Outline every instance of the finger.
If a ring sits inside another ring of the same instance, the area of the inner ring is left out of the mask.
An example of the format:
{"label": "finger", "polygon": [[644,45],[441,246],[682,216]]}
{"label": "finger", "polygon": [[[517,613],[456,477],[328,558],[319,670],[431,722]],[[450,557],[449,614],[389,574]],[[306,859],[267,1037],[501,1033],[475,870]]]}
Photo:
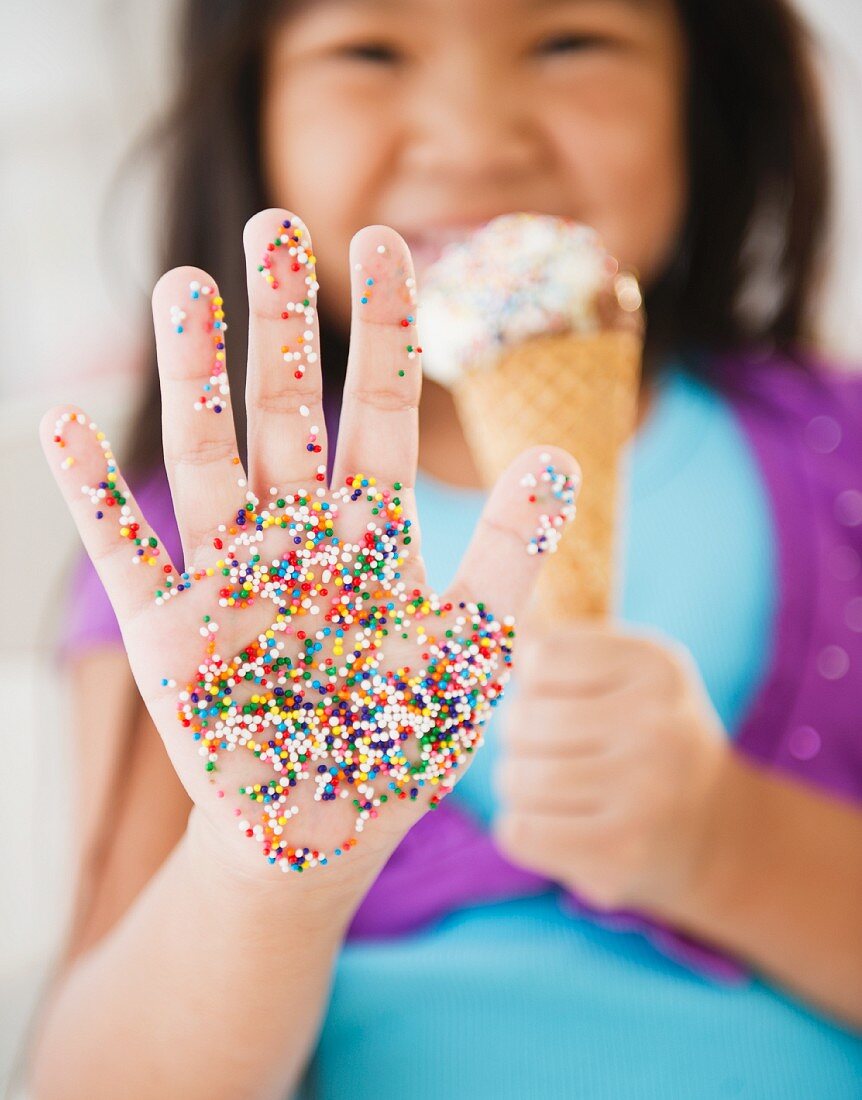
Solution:
{"label": "finger", "polygon": [[346,477],[358,473],[375,476],[385,486],[397,484],[413,493],[418,455],[418,407],[421,390],[421,364],[415,324],[415,278],[409,250],[399,234],[385,226],[367,226],[354,236],[350,249],[352,296],[352,316],[350,349],[332,484],[341,485]]}
{"label": "finger", "polygon": [[497,795],[508,810],[516,812],[538,811],[547,813],[564,812],[575,814],[591,814],[596,812],[607,802],[604,796],[613,773],[613,763],[606,757],[569,758],[565,757],[518,758],[504,755],[497,764],[494,773],[494,784]]}
{"label": "finger", "polygon": [[605,624],[596,624],[596,629],[570,632],[557,631],[551,636],[543,636],[540,644],[532,644],[528,629],[523,633],[520,655],[519,676],[532,692],[553,691],[570,697],[600,699],[619,690],[625,683],[619,649],[607,644],[601,632]]}
{"label": "finger", "polygon": [[122,628],[147,610],[156,606],[157,593],[175,584],[178,576],[158,536],[142,515],[118,468],[108,440],[83,411],[69,405],[50,409],[42,418],[39,430],[41,442],[49,465],[73,518],[86,550],[96,569]]}
{"label": "finger", "polygon": [[544,558],[573,516],[580,475],[578,464],[572,456],[560,448],[539,446],[523,452],[503,473],[493,488],[451,588],[451,598],[485,603],[497,617],[512,615],[518,618],[525,610]]}
{"label": "finger", "polygon": [[606,831],[609,812],[604,806],[591,813],[575,814],[569,811],[520,810],[500,813],[492,822],[492,833],[496,843],[516,862],[519,854],[536,870],[543,869],[552,876],[561,865],[573,866],[575,858],[579,863]]}
{"label": "finger", "polygon": [[526,624],[520,635],[519,672],[522,683],[528,684],[531,692],[555,692],[578,700],[603,699],[640,688],[644,680],[656,676],[656,666],[667,660],[664,652],[654,638],[627,625],[624,633],[615,623],[593,623],[585,621],[549,628],[542,627],[534,632],[531,624]]}
{"label": "finger", "polygon": [[211,559],[219,553],[212,545],[220,525],[228,524],[246,501],[243,470],[239,461],[225,365],[224,313],[217,286],[207,273],[191,266],[169,270],[155,285],[152,300],[161,393],[164,459],[186,564]]}
{"label": "finger", "polygon": [[249,435],[249,479],[254,491],[261,497],[271,489],[307,488],[326,481],[326,433],[322,403],[322,379],[319,352],[316,263],[307,227],[294,213],[280,209],[267,209],[251,217],[242,236],[246,253],[249,306],[249,351],[246,393]]}
{"label": "finger", "polygon": [[565,755],[580,756],[604,753],[614,744],[616,727],[619,720],[618,704],[601,699],[561,700],[559,696],[545,698],[534,692],[526,694],[520,689],[513,696],[511,704],[499,731],[501,741],[513,755]]}

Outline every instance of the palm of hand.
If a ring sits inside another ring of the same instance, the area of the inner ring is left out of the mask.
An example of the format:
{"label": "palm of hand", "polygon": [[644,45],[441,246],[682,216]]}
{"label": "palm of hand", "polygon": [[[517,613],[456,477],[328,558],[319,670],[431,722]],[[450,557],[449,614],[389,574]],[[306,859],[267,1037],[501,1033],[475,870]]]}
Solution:
{"label": "palm of hand", "polygon": [[[133,672],[173,763],[192,799],[220,834],[230,827],[259,842],[269,863],[287,870],[323,865],[351,848],[366,822],[384,812],[389,824],[381,836],[403,834],[421,811],[447,794],[481,740],[481,725],[507,679],[513,635],[511,615],[501,621],[468,598],[491,556],[513,559],[508,580],[483,579],[511,612],[524,597],[535,568],[525,552],[532,509],[513,499],[516,470],[491,498],[486,530],[478,532],[450,598],[428,594],[418,544],[418,527],[410,489],[355,472],[342,475],[331,490],[324,487],[317,457],[312,490],[296,481],[311,470],[291,468],[290,488],[254,494],[233,465],[231,486],[221,470],[211,513],[183,522],[183,463],[169,460],[170,418],[166,417],[166,463],[189,567],[182,575],[166,562],[119,476],[104,437],[75,448],[91,477],[84,490],[96,506],[113,496],[122,536],[134,544],[138,577],[152,564],[160,582],[145,599],[142,585],[118,591],[128,568],[129,548],[83,517],[80,496],[74,507],[79,526],[117,611]],[[392,468],[409,479],[415,467],[415,403],[419,372],[396,390],[398,404],[367,397],[373,363],[367,354],[353,371],[360,415],[347,419],[341,449],[381,468],[371,451],[376,418],[389,404],[401,413]],[[398,262],[377,275],[384,311],[408,279],[409,257],[397,235],[385,230]],[[66,425],[87,424],[83,415],[66,412],[59,416],[53,439],[69,446]],[[218,397],[196,402],[198,414],[227,401],[227,387],[216,371]],[[159,339],[163,387],[178,356]],[[281,386],[284,410],[308,416],[308,408]],[[249,298],[260,327],[270,322],[263,302],[255,304],[253,280]],[[258,449],[257,468],[273,477],[272,455]],[[386,325],[370,333],[385,358]],[[316,456],[321,452],[315,427],[303,449]],[[306,371],[293,373],[298,393],[308,393]],[[223,361],[224,324],[215,324],[215,338]],[[522,456],[520,471],[536,469],[536,455]],[[254,388],[250,386],[249,428],[254,422]],[[211,341],[214,331],[211,316],[202,328]],[[259,400],[258,419],[263,420],[269,400]],[[223,462],[236,442],[226,437]],[[513,541],[520,540],[520,560],[514,559]],[[303,325],[310,324],[306,297]]]}

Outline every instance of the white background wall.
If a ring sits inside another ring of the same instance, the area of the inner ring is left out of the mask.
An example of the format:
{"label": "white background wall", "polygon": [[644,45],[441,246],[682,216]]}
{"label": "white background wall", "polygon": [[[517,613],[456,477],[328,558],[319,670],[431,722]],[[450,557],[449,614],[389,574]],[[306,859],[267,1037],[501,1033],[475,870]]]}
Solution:
{"label": "white background wall", "polygon": [[[0,474],[4,506],[0,527],[0,568],[5,579],[0,625],[0,733],[2,744],[0,811],[0,1082],[36,986],[34,981],[65,918],[67,903],[69,756],[63,713],[67,691],[46,660],[52,605],[74,543],[73,532],[38,447],[35,430],[44,409],[60,400],[77,402],[120,436],[134,381],[129,372],[127,331],[145,299],[150,262],[146,226],[139,226],[140,262],[130,266],[126,257],[105,257],[99,245],[100,221],[115,166],[148,115],[161,102],[175,3],[169,0],[5,0],[0,18]],[[26,526],[10,513],[14,502],[25,498],[30,502]]]}
{"label": "white background wall", "polygon": [[[70,524],[39,453],[34,431],[46,405],[67,400],[82,404],[118,441],[135,384],[128,358],[129,333],[147,297],[153,273],[146,207],[124,208],[124,241],[135,240],[134,256],[100,251],[100,219],[117,160],[162,101],[170,65],[175,4],[168,0],[6,0],[0,35],[0,469],[3,479],[0,576],[4,579],[3,610],[0,614],[0,706],[3,755],[0,816],[0,1080],[4,1051],[11,1047],[36,967],[43,961],[65,911],[68,838],[65,832],[69,763],[63,712],[65,689],[45,661],[53,599],[74,538]],[[837,157],[837,217],[833,233],[832,272],[821,325],[826,346],[862,363],[862,126],[862,3],[858,0],[804,0],[803,6],[820,34]],[[12,510],[25,488],[28,505],[25,530]]]}

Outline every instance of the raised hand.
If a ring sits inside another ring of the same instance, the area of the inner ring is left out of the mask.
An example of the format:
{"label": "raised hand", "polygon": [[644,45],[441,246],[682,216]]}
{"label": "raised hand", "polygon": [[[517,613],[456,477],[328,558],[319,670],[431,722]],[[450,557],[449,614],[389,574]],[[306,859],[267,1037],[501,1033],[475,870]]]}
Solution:
{"label": "raised hand", "polygon": [[574,512],[578,467],[567,453],[539,447],[520,456],[494,488],[452,588],[441,598],[427,591],[414,498],[421,371],[413,271],[406,245],[393,230],[375,225],[358,232],[351,245],[354,321],[333,483],[328,486],[317,322],[315,261],[307,229],[292,213],[269,209],[251,219],[245,233],[251,318],[247,393],[248,473],[241,467],[230,408],[223,302],[211,277],[195,268],[177,268],[161,278],[152,297],[163,405],[164,458],[183,547],[184,569],[171,562],[125,484],[107,440],[80,410],[61,407],[46,413],[41,432],[48,459],[116,612],[136,683],[194,806],[192,816],[214,853],[254,876],[351,863],[357,841],[372,854],[391,851],[415,821],[450,791],[481,742],[481,727],[510,675],[515,620],[525,605],[545,547]]}

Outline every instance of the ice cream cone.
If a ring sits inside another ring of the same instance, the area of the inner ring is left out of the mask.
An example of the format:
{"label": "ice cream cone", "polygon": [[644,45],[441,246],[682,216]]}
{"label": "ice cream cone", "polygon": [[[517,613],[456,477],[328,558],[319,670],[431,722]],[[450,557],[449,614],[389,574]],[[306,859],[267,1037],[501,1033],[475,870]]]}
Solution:
{"label": "ice cream cone", "polygon": [[633,275],[622,272],[593,229],[558,217],[517,212],[493,219],[463,242],[447,247],[420,286],[420,315],[425,375],[450,388],[473,455],[488,487],[524,449],[544,444],[562,447],[576,457],[583,472],[575,519],[542,569],[534,610],[545,622],[613,615],[619,584],[618,542],[623,483],[622,457],[636,422],[644,328],[639,286]]}
{"label": "ice cream cone", "polygon": [[578,459],[584,479],[577,499],[577,518],[543,566],[536,592],[535,613],[544,621],[607,617],[612,613],[618,572],[621,454],[635,424],[641,360],[641,338],[633,331],[601,331],[596,333],[535,337],[502,354],[492,369],[465,373],[452,388],[458,412],[476,462],[489,487],[516,456],[531,445],[546,444],[564,447]]}

